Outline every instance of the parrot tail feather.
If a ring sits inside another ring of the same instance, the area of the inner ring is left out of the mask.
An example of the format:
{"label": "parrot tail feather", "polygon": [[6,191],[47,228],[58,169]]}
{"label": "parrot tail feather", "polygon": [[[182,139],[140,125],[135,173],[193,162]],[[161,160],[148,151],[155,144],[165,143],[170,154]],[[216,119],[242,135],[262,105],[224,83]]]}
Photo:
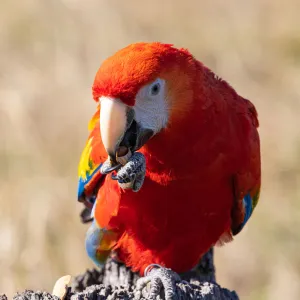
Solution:
{"label": "parrot tail feather", "polygon": [[103,266],[105,263],[108,256],[109,256],[119,237],[119,233],[113,230],[109,230],[105,228],[100,228],[94,220],[87,232],[85,244],[87,253],[93,262],[98,266]]}

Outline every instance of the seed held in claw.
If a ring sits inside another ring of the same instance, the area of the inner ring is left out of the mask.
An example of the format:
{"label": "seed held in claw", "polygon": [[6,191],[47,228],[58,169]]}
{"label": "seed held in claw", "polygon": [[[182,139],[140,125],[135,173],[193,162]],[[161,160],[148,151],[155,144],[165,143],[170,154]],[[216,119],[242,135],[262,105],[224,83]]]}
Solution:
{"label": "seed held in claw", "polygon": [[118,148],[117,155],[119,157],[121,157],[127,154],[129,149],[125,146],[121,146]]}
{"label": "seed held in claw", "polygon": [[52,294],[56,296],[62,300],[64,299],[67,293],[69,283],[71,282],[71,275],[65,275],[57,280],[55,284],[53,289]]}
{"label": "seed held in claw", "polygon": [[123,165],[125,165],[128,161],[132,155],[132,153],[130,149],[124,146],[120,146],[116,154],[116,158],[117,162]]}

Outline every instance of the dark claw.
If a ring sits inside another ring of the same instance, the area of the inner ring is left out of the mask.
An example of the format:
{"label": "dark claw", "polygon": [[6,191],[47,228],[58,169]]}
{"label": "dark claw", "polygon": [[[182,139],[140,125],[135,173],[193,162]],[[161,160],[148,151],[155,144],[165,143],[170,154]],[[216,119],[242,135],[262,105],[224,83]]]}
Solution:
{"label": "dark claw", "polygon": [[118,169],[122,166],[121,164],[117,164],[117,165],[107,168],[104,172],[100,172],[105,175],[106,175]]}
{"label": "dark claw", "polygon": [[122,179],[124,178],[120,179],[118,179],[118,182],[121,184],[123,184],[131,182],[131,179],[129,178]]}
{"label": "dark claw", "polygon": [[120,183],[128,183],[132,181],[135,177],[135,174],[132,175],[134,176],[130,175],[130,177],[123,177],[125,176],[119,177],[118,175],[112,174],[111,177],[113,180],[117,180]]}
{"label": "dark claw", "polygon": [[81,213],[80,215],[81,219],[81,222],[85,224],[86,223],[88,223],[92,221],[94,219],[91,216],[91,209],[87,208],[84,208]]}
{"label": "dark claw", "polygon": [[118,176],[114,174],[111,174],[111,178],[114,180],[118,180]]}
{"label": "dark claw", "polygon": [[90,201],[90,197],[89,199],[84,196],[86,195],[84,195],[77,200],[85,205],[85,207],[86,207],[91,210],[93,206],[93,203],[95,202]]}

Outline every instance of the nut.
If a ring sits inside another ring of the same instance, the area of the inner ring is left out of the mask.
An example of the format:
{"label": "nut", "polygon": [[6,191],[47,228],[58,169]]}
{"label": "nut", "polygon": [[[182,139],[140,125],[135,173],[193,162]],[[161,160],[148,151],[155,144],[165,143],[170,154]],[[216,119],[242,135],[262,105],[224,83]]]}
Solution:
{"label": "nut", "polygon": [[58,297],[62,300],[64,299],[67,293],[69,283],[71,282],[71,275],[65,275],[57,280],[55,284],[53,289],[52,294]]}

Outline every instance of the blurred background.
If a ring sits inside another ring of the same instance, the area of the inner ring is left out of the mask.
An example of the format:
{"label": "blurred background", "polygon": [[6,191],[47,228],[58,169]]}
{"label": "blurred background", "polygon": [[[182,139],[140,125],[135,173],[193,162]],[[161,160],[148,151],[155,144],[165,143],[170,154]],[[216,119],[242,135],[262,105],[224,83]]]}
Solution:
{"label": "blurred background", "polygon": [[130,43],[138,41],[161,41],[187,48],[201,61],[226,80],[243,96],[251,100],[256,106],[259,112],[262,153],[263,183],[260,202],[247,227],[231,244],[216,250],[217,279],[222,286],[236,290],[242,299],[300,299],[300,103],[300,2],[296,0],[283,1],[279,0],[201,1],[197,0],[181,1],[133,1],[27,0],[21,1],[1,0],[0,7],[0,257],[0,293],[5,293],[10,297],[16,292],[26,288],[51,290],[56,279],[65,274],[77,275],[92,265],[85,254],[84,239],[87,226],[81,224],[78,216],[82,206],[76,202],[77,184],[77,164],[88,134],[87,125],[96,107],[91,95],[91,86],[98,67],[105,58]]}

